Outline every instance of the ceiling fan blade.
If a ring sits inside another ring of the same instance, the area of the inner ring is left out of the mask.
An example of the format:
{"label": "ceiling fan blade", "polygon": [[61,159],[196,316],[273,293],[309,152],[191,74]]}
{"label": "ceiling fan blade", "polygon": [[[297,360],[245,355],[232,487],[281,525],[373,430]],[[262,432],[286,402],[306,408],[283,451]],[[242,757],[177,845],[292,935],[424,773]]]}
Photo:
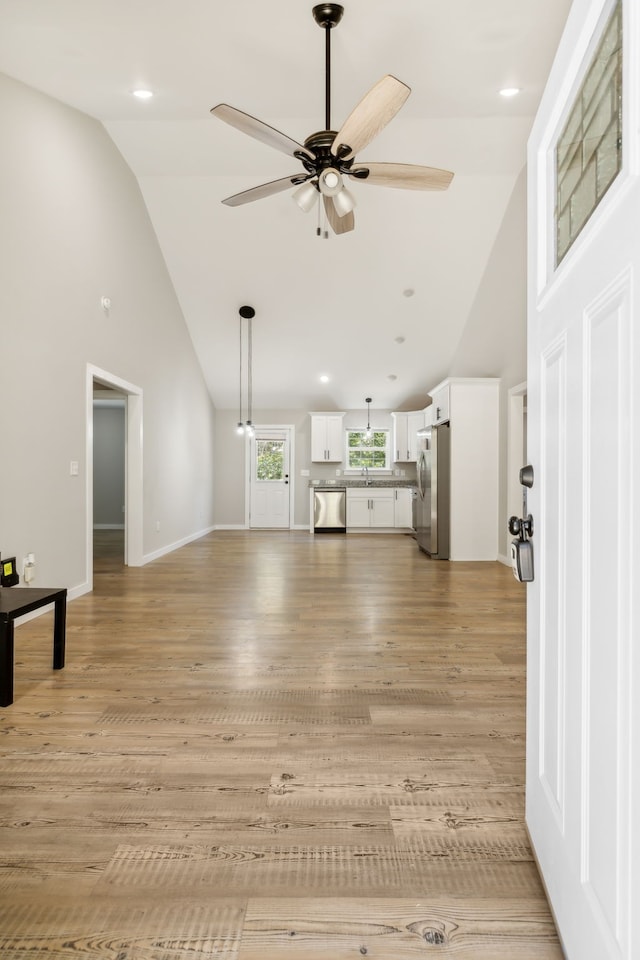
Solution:
{"label": "ceiling fan blade", "polygon": [[301,153],[314,160],[314,155],[303,145],[263,122],[227,104],[219,104],[210,110],[211,114],[248,135],[282,152],[294,157]]}
{"label": "ceiling fan blade", "polygon": [[339,235],[353,230],[355,225],[354,216],[352,211],[341,217],[338,214],[332,197],[323,195],[324,206],[328,221],[334,233]]}
{"label": "ceiling fan blade", "polygon": [[348,159],[368,145],[374,138],[390,121],[404,104],[411,91],[409,87],[391,75],[386,75],[368,91],[346,120],[333,141],[331,152],[342,159]]}
{"label": "ceiling fan blade", "polygon": [[[419,165],[396,163],[372,163],[359,165],[351,168],[348,173],[356,177],[361,182],[403,189],[422,190],[447,190],[454,176],[452,172],[446,170]],[[369,175],[365,178],[358,172],[369,169]]]}
{"label": "ceiling fan blade", "polygon": [[226,205],[234,207],[257,200],[262,199],[285,190],[300,183],[302,178],[299,173],[290,176],[263,184],[231,196],[221,201]]}

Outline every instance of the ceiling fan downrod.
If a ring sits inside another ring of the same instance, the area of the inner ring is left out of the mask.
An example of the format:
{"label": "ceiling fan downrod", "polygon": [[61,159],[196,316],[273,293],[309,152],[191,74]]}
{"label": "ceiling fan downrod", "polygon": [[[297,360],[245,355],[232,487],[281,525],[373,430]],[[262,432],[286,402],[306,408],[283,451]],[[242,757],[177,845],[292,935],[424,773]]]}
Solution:
{"label": "ceiling fan downrod", "polygon": [[312,12],[316,23],[325,30],[325,130],[331,130],[331,41],[330,37],[331,29],[341,21],[344,11],[343,5],[331,3],[324,3],[314,6]]}

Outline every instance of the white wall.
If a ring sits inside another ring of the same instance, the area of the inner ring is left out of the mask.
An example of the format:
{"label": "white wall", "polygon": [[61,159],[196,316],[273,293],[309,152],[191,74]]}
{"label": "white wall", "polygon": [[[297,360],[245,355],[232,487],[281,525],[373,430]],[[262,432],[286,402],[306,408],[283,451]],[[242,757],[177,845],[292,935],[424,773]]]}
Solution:
{"label": "white wall", "polygon": [[464,377],[501,377],[500,400],[500,480],[499,503],[499,552],[503,557],[507,555],[507,544],[510,539],[507,529],[508,510],[507,499],[507,419],[508,389],[526,380],[526,169],[522,170],[514,189],[492,251],[475,301],[456,352],[449,375]]}
{"label": "white wall", "polygon": [[[0,75],[0,366],[3,401],[0,405],[0,442],[3,496],[0,500],[0,550],[6,555],[36,553],[36,584],[68,586],[81,593],[86,584],[86,370],[89,363],[143,389],[143,554],[148,555],[182,541],[213,525],[214,411],[136,181],[101,124],[13,80]],[[100,307],[101,296],[110,296],[113,305],[108,315]],[[79,462],[79,476],[69,476],[71,460]]]}

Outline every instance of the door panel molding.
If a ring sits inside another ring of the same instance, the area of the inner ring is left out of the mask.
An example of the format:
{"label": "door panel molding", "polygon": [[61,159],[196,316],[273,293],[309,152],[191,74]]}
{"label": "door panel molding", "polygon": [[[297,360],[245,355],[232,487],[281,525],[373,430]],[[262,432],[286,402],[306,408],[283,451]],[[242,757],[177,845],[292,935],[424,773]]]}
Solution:
{"label": "door panel molding", "polygon": [[539,777],[561,834],[565,832],[566,754],[566,726],[567,692],[566,686],[567,630],[565,600],[567,588],[566,565],[567,525],[567,470],[566,451],[568,435],[567,422],[567,337],[563,334],[543,352],[540,390],[542,406],[540,445],[542,487],[540,517],[544,534],[540,544],[541,558],[540,567],[541,585],[540,676],[542,680],[539,695]]}
{"label": "door panel molding", "polygon": [[[632,907],[631,892],[624,879],[629,876],[629,838],[632,830],[631,791],[628,770],[632,743],[630,674],[632,665],[631,604],[632,539],[626,519],[632,515],[631,465],[632,435],[631,425],[632,271],[627,267],[585,310],[584,391],[585,427],[584,450],[584,519],[585,539],[583,666],[583,826],[581,840],[581,876],[594,910],[614,947],[625,950]],[[605,606],[599,598],[604,589],[610,597]],[[601,829],[603,821],[610,825],[607,833]],[[603,637],[611,637],[605,646]]]}

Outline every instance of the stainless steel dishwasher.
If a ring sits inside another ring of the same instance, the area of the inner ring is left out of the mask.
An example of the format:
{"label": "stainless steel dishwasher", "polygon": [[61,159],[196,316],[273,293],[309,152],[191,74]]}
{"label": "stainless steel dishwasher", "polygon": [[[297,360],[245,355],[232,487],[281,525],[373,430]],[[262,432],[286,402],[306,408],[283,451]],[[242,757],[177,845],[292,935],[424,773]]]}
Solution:
{"label": "stainless steel dishwasher", "polygon": [[327,486],[314,488],[314,533],[346,533],[346,488],[342,487]]}

